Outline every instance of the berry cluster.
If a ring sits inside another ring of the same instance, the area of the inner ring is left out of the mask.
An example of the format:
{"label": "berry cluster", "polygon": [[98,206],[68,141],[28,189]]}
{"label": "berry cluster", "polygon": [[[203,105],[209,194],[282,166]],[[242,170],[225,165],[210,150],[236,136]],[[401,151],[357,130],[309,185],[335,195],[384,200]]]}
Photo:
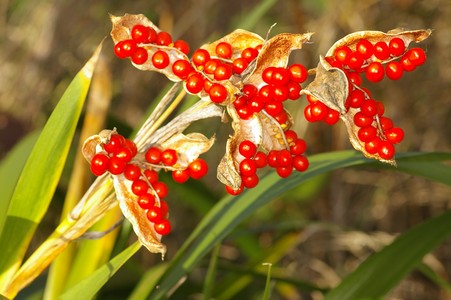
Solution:
{"label": "berry cluster", "polygon": [[[349,83],[349,94],[345,104],[347,110],[354,109],[354,124],[359,127],[357,135],[359,140],[365,145],[365,149],[370,155],[378,154],[382,159],[390,160],[394,157],[395,149],[393,145],[401,142],[404,136],[403,130],[398,127],[394,127],[391,119],[384,116],[385,109],[383,103],[372,99],[371,94],[367,89],[361,86],[362,82],[361,74],[364,74],[369,82],[380,82],[385,75],[392,80],[397,80],[401,78],[404,71],[410,72],[425,62],[426,56],[422,48],[413,48],[407,51],[404,41],[398,37],[394,37],[387,42],[379,41],[374,44],[365,38],[356,42],[354,51],[348,46],[342,46],[336,49],[333,55],[325,58],[331,66],[342,69],[347,77]],[[306,110],[305,114],[307,121],[315,121],[320,114],[326,116],[325,108],[320,106],[325,105],[311,97],[307,99],[311,103]]]}
{"label": "berry cluster", "polygon": [[288,117],[283,105],[283,102],[289,99],[294,100],[299,99],[301,88],[300,84],[304,82],[308,76],[307,70],[302,64],[292,64],[289,68],[273,67],[266,68],[262,73],[262,79],[264,83],[259,89],[252,85],[244,85],[242,89],[242,94],[237,96],[233,103],[240,118],[246,120],[263,110],[275,119],[278,123],[282,125],[286,123]]}
{"label": "berry cluster", "polygon": [[340,117],[339,112],[327,106],[321,102],[317,99],[310,95],[307,95],[307,99],[309,103],[304,110],[304,115],[307,121],[312,122],[317,122],[322,121],[329,125],[333,125],[337,123]]}
{"label": "berry cluster", "polygon": [[[132,28],[130,35],[131,39],[122,40],[115,44],[114,52],[118,57],[123,59],[127,58],[131,58],[132,62],[139,65],[144,64],[148,59],[148,53],[145,47],[150,45],[158,47],[173,47],[179,50],[186,55],[189,53],[190,49],[188,44],[182,40],[177,40],[173,44],[172,37],[168,32],[162,31],[157,32],[156,30],[151,27],[138,24]],[[152,57],[152,62],[155,67],[159,69],[163,69],[169,65],[169,55],[162,49],[155,52]]]}
{"label": "berry cluster", "polygon": [[226,191],[232,195],[238,195],[246,188],[250,189],[256,186],[259,182],[259,178],[257,174],[257,170],[266,166],[268,166],[275,169],[278,175],[283,178],[289,177],[294,169],[299,172],[306,171],[309,165],[307,158],[303,154],[306,149],[306,144],[304,140],[297,137],[297,134],[292,130],[285,130],[283,139],[281,137],[281,144],[286,142],[289,146],[289,149],[275,150],[271,150],[266,155],[263,151],[259,151],[257,145],[248,140],[244,140],[239,144],[238,151],[244,158],[239,165],[239,171],[241,178],[241,184],[240,188],[236,190],[229,186],[226,186]]}
{"label": "berry cluster", "polygon": [[168,195],[168,188],[166,184],[159,180],[158,170],[162,168],[172,170],[172,175],[175,182],[182,183],[190,178],[199,179],[207,174],[208,168],[206,162],[199,158],[190,163],[186,169],[181,169],[177,167],[178,155],[176,150],[172,149],[166,149],[162,150],[157,147],[151,147],[146,151],[144,155],[146,163],[140,162],[138,159],[134,160],[137,153],[136,145],[130,140],[126,139],[121,135],[116,133],[111,135],[107,143],[101,145],[103,149],[94,155],[91,161],[91,170],[94,175],[99,176],[107,172],[113,175],[118,175],[123,174],[126,180],[131,182],[131,191],[137,198],[137,203],[146,213],[147,219],[154,224],[155,232],[161,235],[166,235],[170,233],[171,229],[171,225],[168,219],[168,207],[167,202],[163,200]]}

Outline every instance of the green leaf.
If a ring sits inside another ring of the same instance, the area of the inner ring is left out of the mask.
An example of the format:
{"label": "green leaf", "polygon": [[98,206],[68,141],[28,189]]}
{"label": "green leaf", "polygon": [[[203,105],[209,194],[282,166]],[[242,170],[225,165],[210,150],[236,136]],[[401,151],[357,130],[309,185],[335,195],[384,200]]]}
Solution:
{"label": "green leaf", "polygon": [[325,300],[342,299],[377,299],[382,297],[394,287],[420,263],[423,256],[434,249],[444,241],[451,233],[451,211],[448,212],[427,221],[417,226],[400,236],[392,243],[379,252],[371,256],[365,261],[354,271],[345,278],[339,285],[326,295]]}
{"label": "green leaf", "polygon": [[123,251],[112,259],[89,276],[63,294],[57,299],[64,300],[68,300],[72,299],[76,300],[81,299],[93,299],[96,294],[101,288],[120,268],[127,261],[141,248],[141,244],[138,242],[136,242],[130,246]]}
{"label": "green leaf", "polygon": [[64,166],[69,149],[91,80],[92,75],[101,47],[99,46],[95,53],[88,62],[74,78],[60,100],[47,122],[27,161],[18,181],[8,209],[4,227],[0,239],[1,250],[0,257],[0,291],[4,290],[19,267],[32,236],[37,226],[46,212],[54,193]]}
{"label": "green leaf", "polygon": [[40,131],[36,131],[29,134],[16,145],[0,163],[0,191],[2,191],[0,194],[0,233],[2,232],[4,223],[6,219],[8,209],[13,192],[21,172],[30,153],[39,136]]}
{"label": "green leaf", "polygon": [[[160,280],[158,284],[159,288],[153,290],[152,297],[161,298],[188,272],[211,250],[214,245],[223,239],[240,223],[257,209],[270,201],[275,197],[309,179],[317,175],[341,168],[358,165],[364,165],[381,166],[381,164],[365,158],[360,154],[354,151],[341,151],[315,155],[310,157],[311,164],[309,170],[301,174],[297,173],[286,179],[281,179],[276,173],[272,173],[262,179],[260,183],[256,188],[249,190],[234,199],[230,196],[225,197],[212,208],[180,249],[170,265],[167,271]],[[440,164],[439,160],[451,160],[451,154],[431,154],[410,153],[398,155],[398,163],[402,165],[403,160],[420,160],[427,156],[431,165]],[[420,171],[419,175],[428,176]]]}

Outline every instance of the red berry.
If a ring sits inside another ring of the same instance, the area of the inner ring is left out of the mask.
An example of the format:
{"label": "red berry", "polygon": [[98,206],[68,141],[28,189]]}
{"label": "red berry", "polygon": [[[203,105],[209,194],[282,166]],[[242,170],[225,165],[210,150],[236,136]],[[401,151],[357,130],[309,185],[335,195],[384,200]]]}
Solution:
{"label": "red berry", "polygon": [[387,160],[389,160],[393,158],[395,151],[393,144],[388,141],[381,141],[379,145],[378,153],[381,158]]}
{"label": "red berry", "polygon": [[205,65],[206,62],[210,60],[210,55],[208,51],[204,49],[197,49],[193,54],[192,59],[193,63],[197,66],[201,66]]}
{"label": "red berry", "polygon": [[156,69],[162,69],[166,68],[169,64],[169,57],[167,53],[163,51],[159,50],[154,53],[152,57],[152,63]]}
{"label": "red berry", "polygon": [[150,32],[150,27],[145,26],[141,24],[137,24],[132,28],[131,35],[132,39],[137,43],[146,43],[149,38]]}
{"label": "red berry", "polygon": [[364,101],[361,106],[361,112],[365,115],[371,117],[375,116],[377,113],[378,106],[375,100],[371,99],[367,99],[369,100]]}
{"label": "red berry", "polygon": [[389,141],[394,144],[400,143],[403,140],[404,136],[404,132],[401,128],[397,127],[393,127],[393,128],[386,130],[384,133],[388,141]]}
{"label": "red berry", "polygon": [[152,186],[155,192],[158,196],[161,199],[166,197],[168,193],[168,188],[166,184],[160,181],[158,181],[154,183],[153,182]]}
{"label": "red berry", "polygon": [[104,144],[104,150],[108,152],[109,153],[113,153],[124,146],[125,144],[125,139],[122,135],[116,134],[112,134],[114,135],[111,135],[109,140],[107,144]]}
{"label": "red berry", "polygon": [[288,116],[286,112],[287,111],[282,110],[282,112],[281,112],[275,116],[272,117],[278,122],[278,123],[282,125],[283,125],[284,123],[285,125],[288,120]]}
{"label": "red berry", "polygon": [[114,152],[113,157],[119,158],[120,159],[127,163],[134,157],[132,150],[127,147],[123,147]]}
{"label": "red berry", "polygon": [[380,41],[374,45],[373,51],[374,55],[377,59],[384,61],[390,56],[390,51],[388,46],[386,42]]}
{"label": "red berry", "polygon": [[249,97],[253,97],[257,95],[258,93],[258,88],[251,84],[245,84],[242,89],[242,91],[245,95]]}
{"label": "red berry", "polygon": [[208,74],[214,74],[214,73],[216,69],[221,63],[219,60],[216,59],[212,59],[208,61],[205,64],[204,68],[204,72]]}
{"label": "red berry", "polygon": [[229,194],[234,196],[238,195],[243,191],[244,187],[243,182],[240,187],[241,188],[236,189],[236,190],[231,187],[227,185],[225,187],[228,194],[229,192]]}
{"label": "red berry", "polygon": [[297,83],[293,81],[290,81],[287,86],[288,90],[288,99],[293,100],[295,100],[299,98],[300,96],[301,86]]}
{"label": "red berry", "polygon": [[339,112],[333,109],[329,108],[327,112],[327,114],[325,118],[324,117],[324,122],[330,126],[336,124],[340,118],[340,116]]}
{"label": "red berry", "polygon": [[348,72],[347,75],[347,77],[349,81],[352,85],[359,86],[361,85],[362,81],[360,74],[357,72]]}
{"label": "red berry", "polygon": [[125,178],[131,181],[133,181],[139,179],[141,175],[141,171],[139,167],[137,165],[131,164],[127,164],[124,170],[124,174]]}
{"label": "red berry", "polygon": [[290,145],[290,151],[292,155],[299,155],[303,154],[306,150],[306,142],[302,139],[297,139],[291,147]]}
{"label": "red berry", "polygon": [[328,108],[326,105],[319,101],[315,102],[317,103],[311,105],[311,114],[313,118],[317,121],[321,121],[322,120],[326,117]]}
{"label": "red berry", "polygon": [[292,162],[292,159],[290,151],[283,149],[282,151],[281,149],[277,155],[277,165],[281,167],[286,167],[291,166]]}
{"label": "red berry", "polygon": [[283,104],[280,102],[278,102],[273,100],[268,102],[265,105],[265,109],[268,114],[272,116],[276,116],[277,115],[283,111]]}
{"label": "red berry", "polygon": [[359,108],[365,100],[365,96],[363,92],[361,90],[355,89],[349,95],[346,101],[346,103],[348,103],[350,107],[355,108]]}
{"label": "red berry", "polygon": [[241,57],[244,59],[249,63],[255,59],[258,55],[258,50],[257,50],[253,48],[247,48],[243,50],[241,54]]}
{"label": "red berry", "polygon": [[163,215],[162,210],[160,207],[153,205],[155,206],[150,207],[147,212],[147,218],[150,222],[155,223],[159,222],[163,219]]}
{"label": "red berry", "polygon": [[284,68],[275,68],[271,75],[271,77],[270,84],[275,85],[281,85],[283,86],[287,84],[290,80],[290,72],[288,71]]}
{"label": "red berry", "polygon": [[359,129],[358,134],[358,138],[363,142],[368,142],[375,138],[377,134],[377,130],[375,127],[371,126],[367,126]]}
{"label": "red berry", "polygon": [[179,183],[183,183],[187,181],[190,177],[190,173],[189,169],[185,169],[183,170],[176,170],[172,171],[172,177],[175,182]]}
{"label": "red berry", "polygon": [[162,215],[165,217],[167,216],[168,212],[168,205],[166,201],[160,199],[159,204],[160,205],[156,205],[160,207],[162,211]]}
{"label": "red berry", "polygon": [[311,107],[312,109],[312,104],[308,105],[307,105],[304,110],[304,114],[305,118],[308,122],[315,122],[317,121],[315,117],[313,117]]}
{"label": "red berry", "polygon": [[253,188],[258,185],[259,179],[259,178],[257,174],[252,174],[254,175],[246,176],[242,177],[242,182],[244,186],[245,187],[249,189]]}
{"label": "red berry", "polygon": [[203,177],[208,173],[208,164],[203,159],[197,158],[197,159],[190,163],[188,167],[190,175],[192,178],[198,180]]}
{"label": "red berry", "polygon": [[293,81],[297,83],[302,83],[306,80],[308,76],[308,72],[306,68],[306,67],[301,64],[292,64],[288,69],[288,70],[290,74],[290,79]]}
{"label": "red berry", "polygon": [[190,62],[186,60],[180,59],[182,60],[178,60],[173,63],[172,68],[173,73],[181,79],[186,79],[191,72],[192,70]]}
{"label": "red berry", "polygon": [[159,164],[161,161],[161,152],[162,152],[159,148],[155,147],[151,147],[146,151],[145,156],[145,158],[148,163],[153,164]]}
{"label": "red berry", "polygon": [[292,130],[286,130],[284,133],[286,141],[287,141],[289,145],[294,144],[294,142],[298,139],[297,136],[296,132]]}
{"label": "red berry", "polygon": [[132,40],[124,40],[117,43],[114,48],[114,52],[116,56],[122,59],[124,59],[131,56],[135,51],[136,47],[137,47],[135,42]]}
{"label": "red berry", "polygon": [[128,139],[125,139],[125,143],[124,147],[129,149],[133,157],[137,154],[137,148],[136,144],[132,141]]}
{"label": "red berry", "polygon": [[269,85],[265,85],[260,88],[258,93],[262,98],[264,102],[268,102],[272,100],[273,100],[273,91],[272,86]]}
{"label": "red berry", "polygon": [[156,42],[158,45],[167,46],[172,43],[172,39],[171,35],[167,32],[162,31],[158,33],[157,36]]}
{"label": "red berry", "polygon": [[103,175],[108,169],[109,167],[109,162],[110,158],[106,155],[102,153],[98,153],[93,156],[93,157],[91,161],[90,168],[92,173],[97,176]]}
{"label": "red berry", "polygon": [[254,143],[249,140],[243,140],[239,145],[239,153],[244,156],[244,157],[249,158],[253,157],[255,155],[257,151],[257,147]]}
{"label": "red berry", "polygon": [[408,55],[404,55],[401,59],[400,62],[402,65],[403,70],[409,72],[413,71],[416,67],[412,62],[407,56]]}
{"label": "red berry", "polygon": [[369,59],[373,54],[373,47],[372,43],[365,39],[362,39],[358,41],[356,45],[356,50],[361,56],[364,60]]}
{"label": "red berry", "polygon": [[170,222],[166,219],[163,219],[154,224],[154,229],[158,234],[163,235],[168,235],[171,231],[171,226]]}
{"label": "red berry", "polygon": [[205,79],[204,82],[204,89],[206,93],[209,93],[213,84],[210,80]]}
{"label": "red berry", "polygon": [[366,71],[366,76],[369,81],[374,82],[378,82],[382,80],[384,76],[384,68],[380,62],[371,62],[367,68]]}
{"label": "red berry", "polygon": [[278,175],[282,178],[286,178],[290,176],[292,172],[293,169],[291,165],[288,167],[276,167],[276,171]]}
{"label": "red berry", "polygon": [[164,165],[168,166],[172,166],[177,162],[177,158],[178,159],[176,150],[172,149],[165,149],[161,154],[161,161]]}
{"label": "red berry", "polygon": [[239,107],[237,110],[237,112],[240,118],[244,120],[246,120],[250,119],[253,115],[254,113],[252,108],[246,105],[245,106]]}
{"label": "red berry", "polygon": [[186,85],[185,86],[188,92],[192,94],[197,94],[202,91],[202,90],[204,87],[204,81],[205,81],[203,77],[200,73],[194,73],[190,75],[186,81]]}
{"label": "red berry", "polygon": [[373,155],[377,153],[380,147],[379,148],[381,141],[382,140],[378,137],[376,137],[371,140],[371,141],[365,143],[365,149],[369,154],[373,154]]}
{"label": "red berry", "polygon": [[242,58],[238,58],[234,60],[232,64],[233,66],[233,73],[237,74],[241,74],[246,69],[248,65],[248,61],[246,59]]}
{"label": "red berry", "polygon": [[127,164],[124,160],[119,158],[115,156],[114,156],[110,158],[110,159],[108,171],[113,175],[118,175],[124,172],[125,169]]}
{"label": "red berry", "polygon": [[266,166],[267,164],[267,158],[266,154],[260,151],[259,151],[255,154],[254,161],[254,162],[257,168],[262,168]]}
{"label": "red berry", "polygon": [[225,64],[221,64],[217,66],[214,72],[214,79],[218,81],[227,80],[232,76],[232,67],[229,65]]}
{"label": "red berry", "polygon": [[275,150],[272,150],[268,153],[267,158],[267,162],[270,167],[275,168],[278,166],[277,158],[278,154],[279,151]]}
{"label": "red berry", "polygon": [[190,48],[187,42],[183,40],[178,40],[174,42],[174,47],[179,50],[183,53],[187,55],[189,54]]}
{"label": "red berry", "polygon": [[215,50],[217,55],[222,58],[227,58],[225,59],[231,58],[232,54],[232,47],[229,43],[223,42],[219,42],[221,43],[218,43]]}
{"label": "red berry", "polygon": [[152,208],[155,204],[155,200],[154,196],[149,193],[145,193],[145,194],[140,195],[137,200],[139,206],[143,209],[148,209]]}
{"label": "red berry", "polygon": [[403,67],[401,63],[396,61],[390,61],[386,66],[385,72],[388,78],[392,80],[397,80],[401,78],[403,74]]}
{"label": "red berry", "polygon": [[419,66],[423,64],[426,60],[426,55],[423,49],[419,48],[411,48],[406,54],[407,58],[416,66]]}
{"label": "red berry", "polygon": [[302,172],[307,170],[309,166],[309,162],[307,158],[305,156],[301,155],[297,155],[293,157],[293,161],[292,164],[295,170],[299,171],[297,172]]}
{"label": "red berry", "polygon": [[239,167],[240,171],[240,174],[243,176],[250,176],[256,173],[256,169],[257,169],[255,162],[252,160],[247,158],[242,161],[241,162]]}
{"label": "red berry", "polygon": [[401,38],[396,37],[392,39],[391,39],[389,43],[389,50],[391,55],[397,57],[397,56],[401,56],[405,51],[406,48],[404,42]]}
{"label": "red berry", "polygon": [[390,118],[384,117],[379,117],[379,119],[380,125],[382,130],[385,131],[392,128],[393,126],[393,122]]}
{"label": "red berry", "polygon": [[288,89],[286,86],[282,85],[276,85],[272,87],[273,89],[273,96],[274,100],[281,102],[282,102],[288,99],[289,93]]}
{"label": "red berry", "polygon": [[147,61],[148,57],[148,55],[147,50],[141,47],[137,47],[135,51],[131,56],[131,59],[133,63],[139,65],[143,64]]}
{"label": "red berry", "polygon": [[252,113],[257,113],[261,111],[264,107],[265,105],[263,100],[262,97],[258,96],[254,96],[248,103],[248,106]]}
{"label": "red berry", "polygon": [[153,184],[157,182],[159,177],[157,172],[155,170],[151,169],[148,169],[143,172],[145,177],[146,177],[147,181],[151,184]]}
{"label": "red berry", "polygon": [[153,28],[149,27],[149,35],[147,40],[146,43],[155,43],[157,39],[157,33]]}
{"label": "red berry", "polygon": [[352,52],[349,57],[348,65],[349,67],[350,68],[354,70],[360,70],[364,62],[364,60],[362,56],[359,52]]}
{"label": "red berry", "polygon": [[365,127],[371,125],[373,122],[373,117],[370,117],[366,115],[361,112],[357,112],[354,116],[354,124],[360,127]]}
{"label": "red berry", "polygon": [[228,94],[227,90],[223,85],[214,83],[211,88],[209,92],[209,94],[211,101],[218,104],[224,102],[227,98]]}
{"label": "red berry", "polygon": [[146,193],[147,193],[149,187],[146,181],[139,179],[132,182],[131,189],[134,194],[138,196],[142,195]]}
{"label": "red berry", "polygon": [[352,50],[347,46],[342,46],[335,51],[334,57],[337,62],[343,65],[347,65],[349,61],[350,56],[352,52]]}

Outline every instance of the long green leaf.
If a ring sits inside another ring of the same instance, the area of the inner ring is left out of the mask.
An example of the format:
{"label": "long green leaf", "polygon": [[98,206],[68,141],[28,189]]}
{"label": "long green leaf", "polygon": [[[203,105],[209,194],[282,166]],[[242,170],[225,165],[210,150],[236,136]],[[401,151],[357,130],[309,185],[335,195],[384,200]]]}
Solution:
{"label": "long green leaf", "polygon": [[76,300],[81,299],[92,299],[95,295],[100,289],[120,268],[125,262],[129,259],[139,250],[141,246],[139,242],[136,242],[130,246],[123,251],[93,273],[69,290],[59,297],[58,299],[63,300],[70,300],[72,299]]}
{"label": "long green leaf", "polygon": [[1,250],[0,257],[0,291],[4,290],[12,276],[19,267],[32,236],[37,226],[46,212],[57,185],[64,166],[69,149],[91,80],[92,75],[101,47],[99,47],[93,56],[75,77],[63,95],[47,122],[22,172],[15,189],[8,210],[3,230],[0,239]]}
{"label": "long green leaf", "polygon": [[[340,168],[356,165],[374,165],[374,161],[366,159],[359,153],[352,151],[341,151],[310,156],[311,165],[308,171],[301,174],[295,174],[286,179],[280,179],[275,172],[263,178],[257,187],[244,193],[232,200],[230,196],[223,198],[204,218],[181,248],[158,284],[159,288],[153,290],[152,297],[161,298],[188,272],[208,253],[214,245],[220,241],[240,223],[257,209],[285,191],[290,189],[314,176]],[[451,160],[451,154],[429,154],[410,153],[397,156],[400,167],[404,159],[410,160],[415,159],[421,160],[422,156],[426,156],[431,160],[430,165],[440,164],[439,160]],[[451,185],[451,176],[445,183]]]}
{"label": "long green leaf", "polygon": [[14,192],[15,187],[21,172],[24,166],[26,161],[30,154],[34,145],[39,137],[40,131],[36,131],[30,134],[29,134],[16,145],[0,163],[0,233],[2,232],[4,223],[7,217],[7,213],[11,198]]}
{"label": "long green leaf", "polygon": [[422,257],[442,243],[451,233],[451,210],[413,228],[399,237],[392,243],[379,252],[371,256],[349,275],[335,288],[331,292],[326,295],[326,300],[343,299],[378,299],[384,296],[388,292],[417,265],[421,262]]}

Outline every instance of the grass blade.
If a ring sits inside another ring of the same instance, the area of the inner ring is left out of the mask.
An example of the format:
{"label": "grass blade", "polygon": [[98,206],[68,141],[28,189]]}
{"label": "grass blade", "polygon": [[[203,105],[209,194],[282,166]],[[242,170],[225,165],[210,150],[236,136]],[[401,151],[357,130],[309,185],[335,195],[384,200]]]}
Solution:
{"label": "grass blade", "polygon": [[211,296],[213,288],[215,282],[217,266],[218,262],[219,251],[221,247],[220,243],[214,247],[212,252],[210,261],[206,276],[205,277],[205,281],[203,291],[203,299],[207,300],[212,298],[211,297]]}
{"label": "grass blade", "polygon": [[344,299],[377,299],[381,298],[400,282],[408,273],[420,263],[423,256],[434,249],[444,241],[451,233],[451,210],[415,227],[397,238],[394,242],[387,246],[379,252],[371,256],[365,261],[354,271],[343,280],[339,285],[326,295],[325,300]]}
{"label": "grass blade", "polygon": [[[101,47],[99,46],[95,53],[88,62],[75,77],[63,95],[46,124],[22,172],[17,184],[9,206],[3,230],[0,239],[1,250],[0,257],[0,291],[5,294],[8,285],[14,274],[19,267],[32,236],[36,228],[47,210],[57,185],[64,166],[69,149],[91,80],[92,75]],[[7,295],[14,296],[15,291],[8,291]]]}

